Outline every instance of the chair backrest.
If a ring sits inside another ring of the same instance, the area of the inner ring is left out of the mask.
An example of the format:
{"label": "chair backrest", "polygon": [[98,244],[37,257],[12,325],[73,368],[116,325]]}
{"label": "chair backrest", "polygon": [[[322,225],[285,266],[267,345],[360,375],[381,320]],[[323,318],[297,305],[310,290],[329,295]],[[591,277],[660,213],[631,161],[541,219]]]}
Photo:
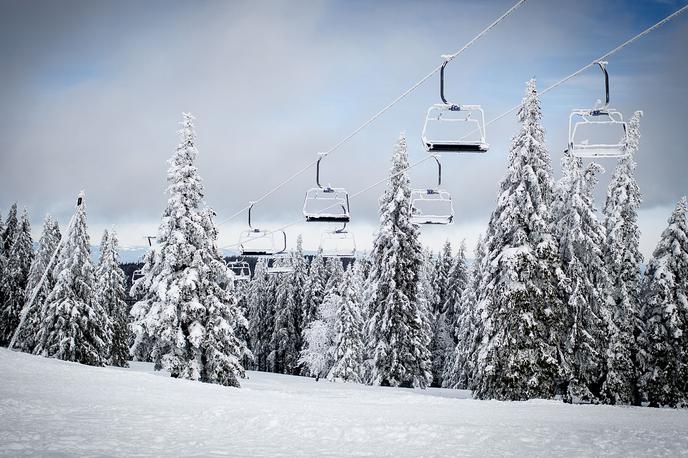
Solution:
{"label": "chair backrest", "polygon": [[307,191],[302,212],[308,221],[348,222],[350,218],[348,193],[342,188],[312,188]]}
{"label": "chair backrest", "polygon": [[239,248],[242,255],[247,256],[251,256],[272,255],[286,251],[286,234],[282,231],[268,231],[256,229],[241,231],[239,242]]}
{"label": "chair backrest", "polygon": [[486,141],[486,129],[483,109],[478,105],[460,105],[436,104],[429,108],[426,116],[422,134],[422,139],[425,149],[430,152],[484,152],[488,150],[489,146]]}
{"label": "chair backrest", "polygon": [[569,139],[568,150],[574,157],[591,158],[618,158],[626,156],[627,128],[626,124],[621,113],[615,110],[609,109],[602,111],[578,109],[572,111],[569,120]]}
{"label": "chair backrest", "polygon": [[453,223],[454,211],[451,196],[447,191],[439,190],[412,190],[411,195],[411,219],[414,224],[449,224]]}

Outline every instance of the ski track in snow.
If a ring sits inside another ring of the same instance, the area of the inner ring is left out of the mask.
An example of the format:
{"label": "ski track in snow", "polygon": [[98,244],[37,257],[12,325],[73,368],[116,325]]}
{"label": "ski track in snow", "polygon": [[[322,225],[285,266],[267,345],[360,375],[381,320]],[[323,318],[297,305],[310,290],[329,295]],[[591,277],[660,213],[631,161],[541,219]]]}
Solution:
{"label": "ski track in snow", "polygon": [[151,364],[133,363],[130,369],[96,368],[0,349],[0,454],[10,456],[152,456],[391,456],[459,456],[463,455],[554,456],[661,455],[688,456],[688,410],[601,406],[574,406],[555,401],[504,402],[471,400],[468,391],[436,389],[414,390],[331,383],[307,378],[252,372],[239,389],[174,379],[153,372]]}

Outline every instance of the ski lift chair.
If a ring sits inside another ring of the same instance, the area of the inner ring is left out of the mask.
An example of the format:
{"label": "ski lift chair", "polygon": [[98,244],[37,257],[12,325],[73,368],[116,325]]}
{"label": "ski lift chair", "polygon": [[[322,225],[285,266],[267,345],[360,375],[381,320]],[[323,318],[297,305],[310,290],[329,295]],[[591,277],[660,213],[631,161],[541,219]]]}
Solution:
{"label": "ski lift chair", "polygon": [[416,189],[411,191],[411,198],[410,202],[411,208],[411,222],[414,224],[430,224],[447,225],[453,223],[454,213],[452,198],[449,192],[439,189],[441,185],[441,164],[437,156],[433,156],[438,166],[438,183],[436,188],[432,189]]}
{"label": "ski lift chair", "polygon": [[442,102],[431,106],[427,112],[422,133],[422,140],[425,150],[431,153],[444,152],[467,153],[482,153],[488,151],[489,145],[486,141],[486,127],[483,110],[480,105],[459,105],[447,101],[444,94],[444,74],[445,68],[451,56],[442,56],[445,60],[440,71],[440,95]]}
{"label": "ski lift chair", "polygon": [[603,72],[605,81],[605,103],[599,107],[600,100],[593,109],[572,109],[569,120],[569,139],[568,150],[574,157],[583,158],[621,158],[628,155],[625,147],[627,140],[627,126],[622,114],[618,111],[608,107],[610,99],[609,86],[609,77],[606,68],[607,62],[599,61],[598,65]]}
{"label": "ski lift chair", "polygon": [[248,219],[249,229],[241,232],[239,240],[239,249],[242,256],[269,256],[285,252],[287,247],[286,233],[283,231],[274,231],[262,230],[257,228],[253,228],[251,222],[251,213],[254,203],[251,203],[248,212]]}
{"label": "ski lift chair", "polygon": [[247,261],[230,261],[226,263],[228,268],[231,270],[234,275],[234,281],[250,281],[251,277],[250,267]]}
{"label": "ski lift chair", "polygon": [[136,269],[132,274],[132,284],[145,275],[142,273],[142,269]]}
{"label": "ski lift chair", "polygon": [[321,234],[320,247],[323,257],[351,258],[355,257],[356,249],[356,245],[354,235],[346,230],[346,222],[342,228],[331,231],[326,231]]}
{"label": "ski lift chair", "polygon": [[282,256],[274,256],[269,260],[266,268],[266,272],[271,275],[288,273],[293,271],[293,267],[291,265],[283,263],[286,259]]}
{"label": "ski lift chair", "polygon": [[303,213],[307,222],[337,222],[346,223],[350,221],[349,198],[347,191],[343,188],[334,188],[329,186],[323,187],[320,183],[319,173],[320,171],[320,163],[325,155],[321,153],[316,165],[316,181],[317,187],[309,189],[306,194],[303,209]]}

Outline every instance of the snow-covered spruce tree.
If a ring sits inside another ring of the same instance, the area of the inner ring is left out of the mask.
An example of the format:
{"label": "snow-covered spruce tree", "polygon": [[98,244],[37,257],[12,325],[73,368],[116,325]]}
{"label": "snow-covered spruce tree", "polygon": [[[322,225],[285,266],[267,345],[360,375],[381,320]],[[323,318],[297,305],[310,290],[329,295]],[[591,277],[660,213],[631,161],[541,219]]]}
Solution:
{"label": "snow-covered spruce tree", "polygon": [[19,223],[17,215],[17,204],[18,203],[14,202],[11,207],[4,225],[3,234],[2,232],[3,250],[7,258],[10,251],[11,246],[15,239],[18,228]]}
{"label": "snow-covered spruce tree", "polygon": [[639,302],[638,298],[641,281],[641,266],[643,259],[639,249],[640,232],[638,228],[637,211],[641,202],[641,194],[634,176],[636,166],[634,155],[638,150],[640,134],[639,127],[642,112],[636,112],[629,122],[627,128],[627,142],[625,146],[628,156],[620,159],[609,184],[604,212],[606,236],[605,251],[605,260],[612,285],[611,292],[613,301],[611,310],[608,311],[609,342],[607,354],[607,374],[602,391],[606,403],[623,404],[639,403],[640,399],[637,390],[637,376],[635,365],[637,350],[635,338],[641,326],[638,320]]}
{"label": "snow-covered spruce tree", "polygon": [[[0,284],[1,285],[4,277],[4,271],[6,260],[4,249],[4,241],[3,237],[4,233],[4,222],[0,213]],[[4,303],[1,286],[0,285],[0,306]]]}
{"label": "snow-covered spruce tree", "polygon": [[348,382],[361,382],[361,376],[363,349],[363,323],[360,313],[360,302],[353,283],[353,273],[351,266],[346,270],[340,289],[340,299],[336,314],[333,365],[327,379]]}
{"label": "snow-covered spruce tree", "polygon": [[[466,291],[468,285],[469,277],[465,254],[465,242],[462,240],[456,255],[454,257],[447,281],[448,283],[443,316],[444,314],[443,324],[446,336],[444,344],[442,347],[444,353],[441,356],[441,361],[437,368],[439,375],[437,378],[440,386],[446,386],[444,378],[451,372],[450,369],[454,364],[458,339],[459,318],[462,307],[462,298]],[[432,371],[436,371],[435,366]]]}
{"label": "snow-covered spruce tree", "polygon": [[450,293],[450,275],[453,263],[452,249],[451,244],[447,239],[444,244],[442,250],[440,251],[436,260],[433,279],[433,287],[436,297],[436,301],[433,305],[433,313],[444,313],[447,300]]}
{"label": "snow-covered spruce tree", "polygon": [[119,264],[119,246],[116,231],[104,232],[102,241],[99,261],[96,273],[96,286],[95,299],[108,315],[112,331],[110,336],[108,361],[111,365],[121,367],[128,367],[129,353],[129,343],[128,308],[125,300],[125,276]]}
{"label": "snow-covered spruce tree", "polygon": [[327,294],[332,291],[338,291],[342,281],[343,281],[344,271],[343,265],[341,259],[337,257],[329,257],[325,264],[326,275],[325,292]]}
{"label": "snow-covered spruce tree", "polygon": [[93,266],[90,259],[90,245],[87,230],[84,196],[81,192],[72,222],[65,237],[65,241],[59,253],[59,258],[55,268],[56,282],[45,302],[45,315],[36,340],[35,354],[96,366],[106,365],[109,352],[110,331],[111,327],[106,312],[94,298],[95,276]]}
{"label": "snow-covered spruce tree", "polygon": [[6,267],[11,247],[15,239],[18,226],[17,209],[17,205],[15,202],[11,207],[0,238],[0,243],[2,246],[2,257],[0,257],[1,264],[3,271],[0,271],[3,275],[0,279],[0,307],[2,307],[5,302],[5,292],[2,285],[4,281],[4,271]]}
{"label": "snow-covered spruce tree", "polygon": [[317,318],[308,325],[304,330],[304,347],[300,354],[299,363],[303,365],[307,370],[308,375],[318,378],[327,377],[334,364],[334,355],[336,347],[336,319],[340,301],[340,297],[337,290],[333,290],[327,294],[318,308]]}
{"label": "snow-covered spruce tree", "polygon": [[[468,274],[467,284],[460,297],[455,303],[458,310],[455,330],[456,346],[451,356],[448,360],[443,378],[443,387],[463,389],[468,388],[477,364],[478,354],[482,344],[483,334],[483,321],[484,303],[477,303],[477,297],[478,289],[483,276],[482,264],[485,257],[485,250],[482,235],[480,235],[476,246],[473,264]],[[457,267],[461,257],[457,257]]]}
{"label": "snow-covered spruce tree", "polygon": [[605,236],[604,228],[596,217],[593,194],[597,181],[596,174],[604,170],[598,164],[592,163],[584,169],[582,161],[567,154],[562,161],[563,175],[557,187],[556,232],[565,272],[571,283],[566,295],[568,307],[568,332],[564,347],[564,368],[569,380],[565,399],[570,402],[598,402],[605,373],[607,334],[605,314],[609,310],[611,298],[609,294],[610,284],[603,255]]}
{"label": "snow-covered spruce tree", "polygon": [[[32,353],[36,343],[35,339],[41,327],[42,322],[46,313],[45,308],[45,300],[54,287],[56,274],[55,269],[56,257],[50,269],[46,274],[46,270],[60,243],[61,235],[57,221],[52,216],[47,215],[44,222],[42,234],[39,241],[39,246],[29,271],[24,300],[24,307],[29,306],[23,323],[15,342],[15,347],[25,352]],[[35,291],[44,274],[45,278],[39,290]]]}
{"label": "snow-covered spruce tree", "polygon": [[253,278],[250,283],[247,302],[248,308],[248,331],[250,348],[254,356],[252,367],[256,370],[263,371],[268,371],[268,356],[270,352],[270,343],[271,337],[274,327],[274,311],[271,297],[269,297],[269,279],[265,259],[261,258],[256,264]]}
{"label": "snow-covered spruce tree", "polygon": [[143,276],[132,286],[132,296],[143,298],[132,307],[132,330],[135,336],[132,352],[137,357],[150,350],[156,369],[167,369],[172,377],[196,380],[230,386],[239,386],[239,380],[245,373],[240,361],[248,352],[244,342],[237,337],[237,329],[246,325],[246,321],[237,306],[233,290],[232,274],[225,264],[216,244],[217,232],[213,219],[214,212],[203,204],[203,187],[195,163],[198,154],[192,116],[184,113],[180,137],[181,141],[169,162],[167,190],[169,197],[156,238],[157,244],[144,257]]}
{"label": "snow-covered spruce tree", "polygon": [[304,290],[304,299],[302,315],[303,315],[302,323],[303,329],[314,320],[316,320],[318,308],[325,296],[325,292],[326,274],[322,250],[319,250],[311,262],[306,284]]}
{"label": "snow-covered spruce tree", "polygon": [[0,287],[3,292],[3,303],[0,310],[0,345],[7,346],[10,342],[20,321],[20,317],[25,301],[25,294],[30,268],[34,257],[30,223],[25,209],[22,214],[14,236],[14,240],[9,249],[2,280]]}
{"label": "snow-covered spruce tree", "polygon": [[301,349],[301,322],[303,299],[303,293],[306,281],[307,267],[302,248],[302,236],[297,237],[297,250],[290,254],[289,263],[291,271],[281,275],[276,300],[274,326],[270,342],[271,352],[269,358],[273,372],[291,374],[298,374],[300,370],[298,366],[299,353]]}
{"label": "snow-covered spruce tree", "polygon": [[408,162],[406,138],[401,135],[394,151],[390,178],[387,189],[380,200],[380,228],[375,239],[372,254],[371,286],[374,290],[370,307],[370,317],[367,327],[370,348],[369,353],[372,357],[372,383],[378,385],[426,387],[431,381],[431,356],[429,348],[430,340],[424,325],[426,321],[418,296],[419,271],[423,262],[418,229],[411,223],[409,202],[410,196],[409,178],[407,174]]}
{"label": "snow-covered spruce tree", "polygon": [[300,233],[297,238],[297,244],[296,251],[292,254],[292,258],[291,262],[293,270],[290,274],[293,289],[295,308],[294,316],[296,333],[296,353],[295,358],[298,359],[298,353],[302,348],[302,333],[304,325],[304,311],[306,299],[305,293],[309,278],[308,277],[309,268],[308,263],[303,251],[302,235]]}
{"label": "snow-covered spruce tree", "polygon": [[642,309],[643,332],[638,339],[642,350],[642,385],[651,406],[688,406],[688,213],[688,199],[684,196],[677,204],[654,252],[646,273]]}
{"label": "snow-covered spruce tree", "polygon": [[527,82],[526,92],[518,116],[522,126],[519,133],[513,138],[509,154],[507,176],[502,180],[497,206],[491,217],[485,241],[486,257],[483,267],[483,276],[478,289],[478,300],[484,308],[484,339],[479,352],[478,364],[471,384],[476,397],[512,400],[554,397],[560,377],[560,353],[559,346],[563,339],[566,311],[561,292],[565,278],[562,272],[557,243],[552,235],[552,219],[551,210],[554,188],[551,176],[550,158],[545,146],[544,130],[541,125],[541,111],[534,80]]}

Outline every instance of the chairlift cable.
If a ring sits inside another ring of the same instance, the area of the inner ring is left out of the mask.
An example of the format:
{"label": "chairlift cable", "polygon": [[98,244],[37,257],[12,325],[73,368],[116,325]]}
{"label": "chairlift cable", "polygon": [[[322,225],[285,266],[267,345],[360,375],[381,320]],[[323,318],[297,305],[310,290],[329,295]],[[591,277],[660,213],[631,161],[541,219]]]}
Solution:
{"label": "chairlift cable", "polygon": [[[602,61],[669,22],[688,10],[688,3],[681,8],[652,26],[648,28],[596,59],[595,59],[580,69],[540,92],[541,96],[553,90],[593,66],[599,61]],[[406,172],[432,158],[433,156],[429,155],[424,158],[410,165],[406,168],[393,175],[384,178],[351,195],[350,199],[357,197],[398,175]],[[519,109],[523,104],[519,104],[485,124],[489,125],[497,121]],[[303,221],[300,219],[281,227],[273,232],[283,231],[288,228],[298,224]],[[230,248],[240,245],[237,243],[228,245],[223,248]]]}
{"label": "chairlift cable", "polygon": [[[442,69],[446,62],[452,61],[509,16],[526,2],[526,0],[519,0],[504,13],[474,37],[460,49],[452,54],[445,55],[446,61],[436,67],[429,73],[380,110],[354,130],[329,149],[321,153],[324,157],[336,151],[403,99]],[[269,197],[284,186],[317,164],[317,159],[309,163],[304,167],[293,174],[257,199],[251,202],[256,204],[261,202]],[[225,224],[237,217],[245,211],[247,211],[250,205],[247,205],[218,223],[218,226]]]}

